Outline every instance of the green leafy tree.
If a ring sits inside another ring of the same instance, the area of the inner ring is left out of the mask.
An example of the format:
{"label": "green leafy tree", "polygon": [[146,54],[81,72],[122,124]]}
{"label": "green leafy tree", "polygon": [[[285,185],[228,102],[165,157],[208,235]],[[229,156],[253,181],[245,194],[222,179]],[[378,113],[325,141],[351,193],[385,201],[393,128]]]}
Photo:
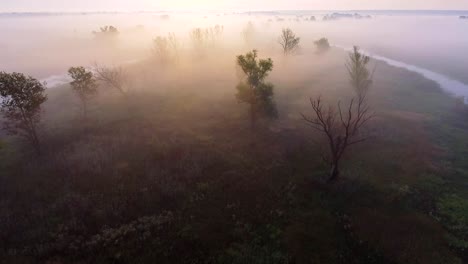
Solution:
{"label": "green leafy tree", "polygon": [[266,59],[258,59],[256,49],[244,55],[239,55],[237,58],[237,63],[241,68],[245,75],[245,79],[237,85],[237,94],[236,96],[239,101],[250,105],[250,116],[252,129],[254,128],[258,117],[260,116],[272,118],[277,118],[278,114],[273,98],[274,96],[274,86],[271,84],[264,81],[273,68],[273,62],[270,58]]}
{"label": "green leafy tree", "polygon": [[44,85],[37,80],[31,77],[27,77],[23,74],[19,73],[10,73],[0,72],[0,94],[1,98],[0,103],[0,111],[6,119],[5,128],[10,134],[17,135],[23,138],[32,145],[37,154],[41,154],[40,142],[37,129],[41,116],[41,105],[48,99],[46,98]]}
{"label": "green leafy tree", "polygon": [[350,77],[350,81],[353,88],[354,89],[359,101],[365,101],[369,89],[372,83],[372,75],[368,68],[368,65],[370,61],[370,57],[365,55],[359,51],[359,47],[354,46],[352,51],[349,55],[346,65]]}
{"label": "green leafy tree", "polygon": [[97,88],[98,86],[95,78],[92,72],[88,71],[83,67],[71,67],[68,72],[73,81],[70,83],[72,88],[78,96],[80,100],[81,104],[82,115],[85,120],[87,118],[88,110],[88,104],[91,99],[97,94]]}

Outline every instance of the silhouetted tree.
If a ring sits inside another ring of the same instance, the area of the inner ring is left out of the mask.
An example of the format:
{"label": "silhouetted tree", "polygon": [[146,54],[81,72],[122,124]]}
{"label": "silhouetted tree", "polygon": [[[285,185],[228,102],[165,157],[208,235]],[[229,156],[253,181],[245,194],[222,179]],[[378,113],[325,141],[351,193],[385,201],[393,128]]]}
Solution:
{"label": "silhouetted tree", "polygon": [[109,68],[111,67],[100,66],[96,64],[94,70],[96,76],[96,80],[109,87],[117,91],[126,98],[127,96],[127,88],[128,78],[127,74],[122,67],[117,67]]}
{"label": "silhouetted tree", "polygon": [[215,25],[214,27],[210,27],[205,30],[209,40],[211,41],[211,45],[214,46],[219,42],[224,32],[224,26],[220,25]]}
{"label": "silhouetted tree", "polygon": [[113,26],[103,26],[105,27],[101,27],[99,31],[95,31],[91,32],[95,35],[96,38],[107,38],[114,37],[118,36],[119,32],[117,28]]}
{"label": "silhouetted tree", "polygon": [[153,51],[155,55],[161,64],[166,64],[169,60],[170,55],[169,52],[169,46],[167,38],[159,36],[153,40]]}
{"label": "silhouetted tree", "polygon": [[[167,37],[157,36],[153,41],[153,52],[160,63],[165,64],[169,62],[177,62],[179,55],[179,43],[174,33],[170,33]],[[203,46],[205,44],[199,44]]]}
{"label": "silhouetted tree", "polygon": [[313,116],[309,117],[302,115],[304,119],[310,126],[326,135],[329,147],[330,155],[323,158],[330,164],[329,182],[333,182],[339,178],[340,170],[340,162],[347,149],[351,146],[364,141],[368,138],[360,134],[361,130],[373,116],[368,106],[352,99],[346,109],[342,109],[341,102],[338,102],[337,107],[330,106],[325,108],[320,97],[318,99],[310,99],[313,112]]}
{"label": "silhouetted tree", "polygon": [[287,55],[297,51],[298,47],[299,49],[300,38],[296,36],[292,30],[288,28],[282,30],[282,33],[278,41],[282,48],[285,55]]}
{"label": "silhouetted tree", "polygon": [[368,122],[374,115],[371,111],[366,99],[369,88],[372,82],[371,77],[366,66],[369,62],[369,58],[359,53],[359,49],[355,47],[352,53],[350,53],[347,66],[351,80],[351,84],[356,94],[351,100],[347,107],[343,109],[339,100],[336,107],[330,106],[324,107],[320,96],[316,99],[310,99],[313,112],[312,118],[302,114],[303,118],[310,126],[326,135],[329,147],[329,156],[323,158],[330,164],[329,183],[338,179],[340,174],[340,163],[344,154],[350,146],[360,143],[368,139],[368,136],[363,135],[362,130]]}
{"label": "silhouetted tree", "polygon": [[248,46],[252,45],[252,44],[254,41],[256,31],[254,26],[252,22],[249,21],[242,31],[242,36],[246,45]]}
{"label": "silhouetted tree", "polygon": [[175,34],[176,33],[169,33],[167,37],[169,46],[171,48],[172,54],[173,57],[176,62],[179,60],[179,51],[181,47],[180,43]]}
{"label": "silhouetted tree", "polygon": [[70,84],[75,93],[77,94],[81,102],[82,117],[87,120],[88,107],[88,103],[91,98],[97,93],[97,85],[96,80],[92,72],[88,71],[83,67],[71,67],[68,72],[70,76],[73,80]]}
{"label": "silhouetted tree", "polygon": [[326,51],[329,50],[330,46],[329,42],[327,38],[322,38],[314,42],[314,43],[316,46],[318,52],[321,53]]}
{"label": "silhouetted tree", "polygon": [[237,63],[241,68],[245,75],[245,80],[240,82],[237,86],[237,94],[236,96],[239,101],[250,105],[250,111],[251,127],[254,128],[258,117],[260,115],[265,117],[276,118],[278,114],[273,98],[274,94],[274,86],[269,83],[265,83],[266,78],[273,68],[273,62],[270,58],[266,59],[258,59],[256,49],[244,55],[239,55],[237,58]]}
{"label": "silhouetted tree", "polygon": [[370,72],[367,67],[370,61],[370,57],[365,55],[360,52],[358,47],[354,46],[352,51],[349,55],[346,65],[350,78],[351,84],[355,92],[358,97],[359,101],[365,100],[369,89],[372,83],[372,77]]}
{"label": "silhouetted tree", "polygon": [[48,99],[46,98],[44,85],[37,80],[31,77],[27,77],[23,74],[19,73],[13,73],[9,74],[4,72],[0,72],[0,94],[1,98],[0,103],[0,111],[6,119],[5,126],[6,130],[11,134],[20,136],[30,143],[38,155],[41,153],[40,141],[37,131],[37,127],[41,117],[41,105]]}
{"label": "silhouetted tree", "polygon": [[218,42],[222,36],[224,31],[224,27],[220,25],[215,25],[214,27],[202,28],[197,28],[193,29],[190,33],[190,38],[194,47],[195,51],[197,52],[199,56],[203,56],[207,48],[211,46],[212,48],[215,47]]}

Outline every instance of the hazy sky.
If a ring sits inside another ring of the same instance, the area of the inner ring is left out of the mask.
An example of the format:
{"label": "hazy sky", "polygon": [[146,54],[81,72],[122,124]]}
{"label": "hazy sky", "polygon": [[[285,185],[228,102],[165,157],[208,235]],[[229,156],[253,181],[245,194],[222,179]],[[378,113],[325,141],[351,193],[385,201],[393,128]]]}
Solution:
{"label": "hazy sky", "polygon": [[224,9],[247,10],[279,10],[277,9],[292,10],[307,9],[312,10],[335,9],[455,9],[453,10],[461,9],[468,10],[468,0],[77,0],[0,0],[0,11],[103,11],[107,10],[118,11],[157,10],[219,10]]}

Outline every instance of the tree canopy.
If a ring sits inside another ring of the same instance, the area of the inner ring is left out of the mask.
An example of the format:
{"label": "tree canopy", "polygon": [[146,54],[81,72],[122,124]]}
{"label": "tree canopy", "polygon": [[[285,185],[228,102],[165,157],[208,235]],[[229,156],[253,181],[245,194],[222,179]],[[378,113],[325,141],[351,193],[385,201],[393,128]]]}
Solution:
{"label": "tree canopy", "polygon": [[10,73],[0,72],[0,94],[1,98],[0,105],[0,110],[7,120],[5,127],[9,133],[20,136],[27,140],[35,149],[40,154],[40,150],[39,139],[37,133],[37,125],[40,121],[41,105],[47,100],[44,85],[37,80],[29,76],[28,77],[21,73]]}
{"label": "tree canopy", "polygon": [[255,126],[257,115],[261,115],[265,117],[276,118],[278,114],[273,98],[274,94],[274,87],[271,83],[266,83],[265,80],[273,68],[273,62],[270,58],[266,59],[258,59],[257,51],[253,50],[245,55],[239,55],[237,58],[237,63],[245,74],[245,80],[240,82],[236,87],[238,92],[236,96],[239,101],[249,104],[251,108],[250,109],[251,120],[252,126]]}

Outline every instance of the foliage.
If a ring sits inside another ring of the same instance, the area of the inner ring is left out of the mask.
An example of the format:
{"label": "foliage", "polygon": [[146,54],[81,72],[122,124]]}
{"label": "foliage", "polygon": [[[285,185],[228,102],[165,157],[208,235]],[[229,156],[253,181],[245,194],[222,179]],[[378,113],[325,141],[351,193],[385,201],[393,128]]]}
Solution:
{"label": "foliage", "polygon": [[454,194],[455,195],[447,195],[439,200],[437,204],[438,213],[440,216],[439,221],[449,230],[452,235],[449,236],[449,241],[452,247],[461,250],[468,250],[468,200],[460,197]]}
{"label": "foliage", "polygon": [[350,78],[351,84],[357,95],[359,100],[364,100],[370,87],[372,83],[372,77],[370,72],[367,67],[370,61],[370,57],[361,53],[358,47],[354,46],[352,51],[349,55],[346,65]]}
{"label": "foliage", "polygon": [[5,126],[8,132],[22,137],[32,145],[38,154],[40,153],[40,147],[39,138],[37,132],[37,127],[41,117],[41,106],[47,99],[44,86],[37,80],[31,77],[27,77],[23,74],[19,73],[13,73],[9,74],[4,72],[0,72],[0,95],[1,99],[0,104],[0,110],[7,120]]}
{"label": "foliage", "polygon": [[322,53],[329,50],[330,49],[330,45],[328,39],[326,38],[322,38],[314,42],[314,43],[316,46],[318,52],[321,53]]}
{"label": "foliage", "polygon": [[73,90],[79,98],[81,102],[82,114],[83,118],[87,119],[88,109],[88,103],[97,92],[97,83],[95,78],[92,72],[87,70],[83,67],[71,67],[68,72],[73,81],[70,84]]}
{"label": "foliage", "polygon": [[274,86],[269,83],[265,83],[266,78],[273,68],[273,61],[270,59],[257,59],[257,51],[253,50],[245,55],[239,55],[237,58],[237,63],[241,68],[245,75],[245,81],[241,81],[237,86],[237,94],[236,96],[239,101],[250,105],[251,126],[254,127],[257,119],[257,115],[259,115],[271,118],[276,118],[278,115],[276,106],[273,100],[274,92]]}
{"label": "foliage", "polygon": [[142,217],[130,223],[114,228],[106,228],[99,233],[93,236],[89,240],[77,245],[68,245],[75,250],[80,250],[84,252],[89,252],[95,255],[111,256],[115,260],[124,261],[132,261],[138,253],[139,246],[143,243],[149,243],[155,246],[155,250],[151,254],[163,256],[165,252],[155,252],[162,251],[168,248],[171,241],[167,241],[163,234],[169,234],[168,230],[171,224],[174,220],[174,215],[170,212],[166,212],[159,215],[146,217]]}
{"label": "foliage", "polygon": [[291,54],[295,52],[299,49],[300,38],[296,36],[294,32],[290,29],[288,28],[284,28],[286,29],[282,29],[282,33],[278,41],[282,48],[284,54],[287,55]]}
{"label": "foliage", "polygon": [[177,38],[174,33],[170,33],[167,37],[157,36],[153,41],[153,52],[154,54],[161,64],[166,64],[170,62],[176,62],[178,59],[180,46]]}
{"label": "foliage", "polygon": [[105,26],[100,28],[99,31],[95,31],[91,32],[95,35],[96,38],[101,39],[110,39],[114,38],[119,35],[119,30],[115,27],[111,25],[109,26]]}
{"label": "foliage", "polygon": [[[41,158],[25,160],[10,154],[16,151],[14,143],[0,151],[0,262],[13,263],[294,263],[380,264],[399,263],[457,263],[454,251],[462,256],[460,229],[454,228],[449,240],[454,250],[450,250],[444,240],[445,230],[431,217],[435,214],[450,232],[449,223],[459,228],[463,214],[459,213],[465,206],[434,212],[434,208],[453,208],[446,205],[428,206],[431,215],[424,215],[405,199],[420,195],[411,183],[401,183],[399,177],[416,177],[434,170],[433,166],[412,157],[431,155],[435,151],[413,150],[415,138],[428,145],[432,143],[413,130],[415,126],[431,124],[448,132],[437,137],[443,143],[452,136],[453,144],[445,147],[445,152],[456,153],[447,163],[437,164],[437,171],[448,183],[458,176],[458,189],[465,187],[467,129],[462,122],[449,126],[453,118],[424,118],[453,108],[453,100],[439,91],[437,86],[417,75],[409,74],[411,82],[399,77],[399,85],[395,85],[395,70],[404,76],[405,72],[388,67],[378,76],[381,95],[371,98],[389,109],[377,121],[384,120],[373,127],[380,132],[378,145],[357,146],[349,163],[344,156],[342,164],[348,177],[338,184],[327,185],[315,179],[326,171],[320,158],[320,150],[307,144],[307,132],[296,117],[304,106],[303,93],[290,81],[288,91],[281,92],[281,107],[284,114],[281,124],[253,134],[239,126],[239,108],[228,95],[231,63],[214,63],[198,61],[192,64],[205,74],[208,66],[227,72],[226,76],[209,71],[201,81],[195,78],[174,82],[175,78],[186,78],[187,71],[170,72],[170,87],[182,86],[163,93],[145,91],[133,95],[139,111],[129,118],[121,113],[121,101],[110,97],[100,98],[99,124],[90,124],[90,133],[80,133],[60,112],[67,112],[71,90],[52,89],[49,93],[46,121],[53,123],[54,135],[42,139],[48,147]],[[255,53],[249,61],[246,54],[240,68],[244,75],[237,96],[251,102],[256,102],[256,93],[252,93],[251,82],[258,87],[265,85],[272,66],[262,66]],[[147,84],[160,84],[161,75],[147,77],[146,64],[131,65],[125,73],[139,81],[148,78]],[[317,81],[341,85],[346,74],[345,67],[338,67],[333,78],[324,78]],[[120,81],[119,69],[102,67],[104,74]],[[335,131],[341,132],[340,105],[333,103],[337,127]],[[260,90],[261,97],[273,100],[273,86]],[[345,122],[350,105],[343,104],[342,114]],[[383,179],[396,184],[382,186],[375,183]],[[101,84],[106,84],[95,69],[95,78]],[[109,82],[108,86],[119,90],[120,85]],[[213,83],[223,78],[229,81],[218,85]],[[352,103],[355,110],[358,103],[356,98]],[[436,193],[430,193],[430,199],[436,199]],[[325,116],[329,108],[323,107]]]}

